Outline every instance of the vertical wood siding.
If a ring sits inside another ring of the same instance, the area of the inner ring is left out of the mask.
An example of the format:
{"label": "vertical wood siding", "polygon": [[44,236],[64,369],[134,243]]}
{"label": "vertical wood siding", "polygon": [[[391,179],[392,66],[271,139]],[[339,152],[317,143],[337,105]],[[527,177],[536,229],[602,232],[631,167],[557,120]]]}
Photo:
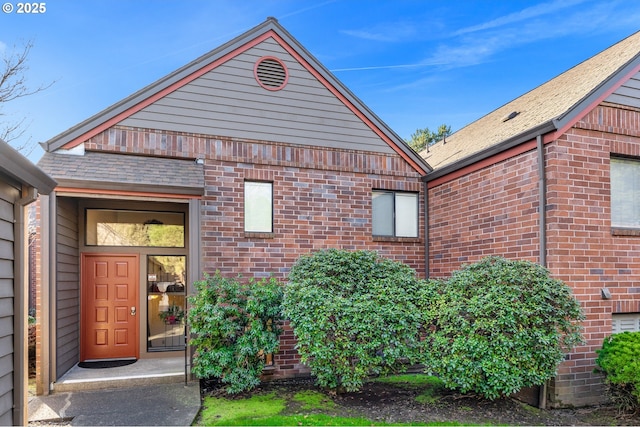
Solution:
{"label": "vertical wood siding", "polygon": [[[391,148],[297,61],[271,38],[257,46],[217,67],[208,73],[159,100],[121,122],[125,126],[211,135],[337,148],[346,148],[386,153],[392,153]],[[288,84],[280,91],[269,91],[261,87],[255,79],[253,71],[256,61],[263,56],[276,56],[285,63],[289,73]]]}
{"label": "vertical wood siding", "polygon": [[0,425],[9,425],[13,424],[13,324],[14,268],[14,203],[20,196],[19,190],[14,186],[8,183],[6,177],[0,174]]}
{"label": "vertical wood siding", "polygon": [[56,277],[57,289],[56,294],[57,314],[57,332],[56,343],[57,347],[56,370],[58,378],[76,364],[79,359],[79,272],[78,225],[78,209],[77,204],[74,200],[60,197],[58,201],[57,218],[57,268]]}

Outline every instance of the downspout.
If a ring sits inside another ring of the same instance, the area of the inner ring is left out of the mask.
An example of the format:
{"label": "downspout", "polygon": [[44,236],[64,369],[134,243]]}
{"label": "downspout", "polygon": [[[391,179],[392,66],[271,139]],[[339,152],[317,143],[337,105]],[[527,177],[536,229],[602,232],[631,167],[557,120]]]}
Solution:
{"label": "downspout", "polygon": [[537,142],[538,162],[539,188],[539,224],[540,226],[539,231],[540,235],[539,254],[540,265],[546,268],[547,267],[546,254],[547,250],[546,237],[546,184],[545,161],[544,147],[542,135],[538,135],[536,138]]}
{"label": "downspout", "polygon": [[[547,250],[546,215],[546,211],[547,199],[546,195],[547,191],[546,184],[545,159],[544,146],[542,135],[538,135],[536,138],[537,143],[539,187],[539,261],[540,265],[546,268],[547,264],[546,256]],[[540,387],[538,401],[538,407],[542,409],[546,409],[547,403],[547,397],[548,381],[545,381]]]}
{"label": "downspout", "polygon": [[[201,262],[202,258],[201,251],[202,244],[201,237],[201,203],[200,199],[194,198],[189,201],[188,234],[189,238],[188,265],[188,269],[187,286],[186,291],[187,295],[195,295],[195,290],[192,284],[196,281],[202,279],[202,273]],[[193,350],[190,345],[189,339],[190,337],[189,325],[185,321],[185,383],[190,375],[192,366]]]}
{"label": "downspout", "polygon": [[[26,206],[36,201],[38,195],[35,187],[23,187],[22,192],[23,197],[15,202],[14,207],[14,260],[22,260],[14,265],[14,305],[13,309],[14,317],[14,337],[13,366],[14,370],[13,391],[14,395],[13,420],[13,425],[27,425],[27,408],[28,400],[26,382],[28,375],[28,332],[28,323],[27,319],[28,307],[28,291],[29,287],[28,272],[28,265],[25,261],[29,259],[25,224]],[[20,377],[23,381],[17,381]]]}
{"label": "downspout", "polygon": [[425,278],[428,279],[430,278],[429,259],[430,256],[429,251],[429,220],[428,187],[428,183],[425,181],[423,181],[424,189],[424,243],[425,265]]}
{"label": "downspout", "polygon": [[56,192],[51,192],[49,199],[49,232],[50,236],[49,238],[48,261],[50,265],[49,270],[49,305],[50,309],[49,314],[49,372],[49,381],[48,385],[50,393],[53,389],[53,384],[57,379],[57,282],[57,210],[57,201]]}

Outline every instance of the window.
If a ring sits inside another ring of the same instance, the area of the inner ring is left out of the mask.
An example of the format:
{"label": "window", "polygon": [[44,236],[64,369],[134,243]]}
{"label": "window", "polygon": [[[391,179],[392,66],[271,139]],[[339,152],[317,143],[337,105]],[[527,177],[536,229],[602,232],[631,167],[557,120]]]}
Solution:
{"label": "window", "polygon": [[640,227],[640,161],[618,158],[611,158],[610,167],[611,193],[611,223],[613,227],[633,228]]}
{"label": "window", "polygon": [[245,181],[244,194],[244,226],[245,232],[254,232],[271,233],[273,229],[273,184],[269,182],[265,182]]}
{"label": "window", "polygon": [[378,236],[401,237],[418,237],[418,194],[414,193],[374,190],[372,194],[373,218],[373,235]]}
{"label": "window", "polygon": [[86,209],[86,245],[92,246],[156,247],[168,247],[181,248],[185,247],[185,219],[183,213],[146,211],[101,209]]}

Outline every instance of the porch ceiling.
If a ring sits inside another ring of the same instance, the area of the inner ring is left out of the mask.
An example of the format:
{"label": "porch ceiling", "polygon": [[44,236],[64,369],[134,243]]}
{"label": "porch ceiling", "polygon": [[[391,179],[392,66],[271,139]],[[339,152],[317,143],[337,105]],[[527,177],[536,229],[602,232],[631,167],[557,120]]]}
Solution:
{"label": "porch ceiling", "polygon": [[203,166],[191,160],[125,155],[121,154],[97,152],[85,152],[84,155],[76,155],[52,153],[45,153],[37,165],[56,180],[60,186],[87,189],[99,189],[125,191],[150,192],[164,192],[176,194],[199,195],[204,195],[204,171]]}

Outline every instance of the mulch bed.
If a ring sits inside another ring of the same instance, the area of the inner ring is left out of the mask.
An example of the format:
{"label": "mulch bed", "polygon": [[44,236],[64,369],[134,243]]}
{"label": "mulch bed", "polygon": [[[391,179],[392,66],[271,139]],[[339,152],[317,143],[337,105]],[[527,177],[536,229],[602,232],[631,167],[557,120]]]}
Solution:
{"label": "mulch bed", "polygon": [[[329,394],[337,407],[331,411],[332,415],[362,417],[384,423],[435,422],[456,422],[466,424],[539,425],[640,425],[640,417],[624,416],[618,414],[615,408],[609,405],[582,408],[541,410],[511,398],[504,398],[491,401],[472,395],[465,395],[449,392],[443,393],[435,403],[419,403],[415,398],[422,393],[420,389],[373,382],[368,382],[359,393]],[[266,393],[275,391],[280,396],[289,397],[298,392],[308,390],[323,391],[314,384],[312,377],[266,381],[252,391],[233,396],[228,395],[221,385],[213,381],[201,381],[202,395],[228,398],[246,398],[257,393]]]}

